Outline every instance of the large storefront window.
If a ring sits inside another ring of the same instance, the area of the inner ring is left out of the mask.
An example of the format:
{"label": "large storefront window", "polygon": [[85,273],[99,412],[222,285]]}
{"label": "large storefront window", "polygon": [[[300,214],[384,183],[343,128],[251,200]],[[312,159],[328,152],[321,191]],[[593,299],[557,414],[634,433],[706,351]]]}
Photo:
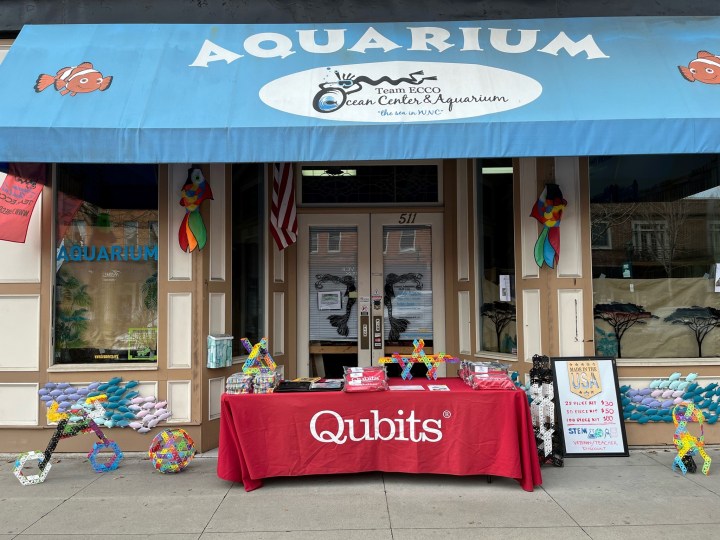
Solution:
{"label": "large storefront window", "polygon": [[480,309],[479,318],[481,326],[480,345],[482,351],[517,354],[517,346],[514,250],[513,200],[513,180],[512,161],[508,159],[484,159],[477,162],[477,187],[478,261],[480,289]]}
{"label": "large storefront window", "polygon": [[264,322],[264,260],[263,239],[265,207],[263,166],[256,164],[235,164],[232,169],[232,305],[233,356],[248,354],[239,341],[243,337],[256,344],[265,335]]}
{"label": "large storefront window", "polygon": [[590,158],[590,171],[592,256],[596,354],[626,358],[686,358],[720,356],[720,350],[720,238],[720,165],[717,155],[670,155],[666,156],[627,156]]}
{"label": "large storefront window", "polygon": [[157,167],[153,165],[57,165],[55,215],[56,259],[54,319],[54,363],[153,363],[157,361],[158,193]]}

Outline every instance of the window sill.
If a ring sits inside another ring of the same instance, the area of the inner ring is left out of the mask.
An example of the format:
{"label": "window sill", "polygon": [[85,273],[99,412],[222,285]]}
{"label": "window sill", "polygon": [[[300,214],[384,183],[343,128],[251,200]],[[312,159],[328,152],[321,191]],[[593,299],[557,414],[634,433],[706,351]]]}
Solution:
{"label": "window sill", "polygon": [[157,363],[151,364],[110,363],[105,363],[101,364],[59,364],[53,365],[48,368],[48,372],[85,372],[108,371],[157,371],[158,367]]}
{"label": "window sill", "polygon": [[474,357],[483,360],[494,360],[506,362],[517,362],[518,360],[517,355],[507,353],[503,353],[488,351],[479,351],[474,354]]}
{"label": "window sill", "polygon": [[636,366],[640,367],[649,366],[703,366],[720,365],[720,357],[694,357],[690,358],[620,358],[615,360],[618,367],[631,367]]}

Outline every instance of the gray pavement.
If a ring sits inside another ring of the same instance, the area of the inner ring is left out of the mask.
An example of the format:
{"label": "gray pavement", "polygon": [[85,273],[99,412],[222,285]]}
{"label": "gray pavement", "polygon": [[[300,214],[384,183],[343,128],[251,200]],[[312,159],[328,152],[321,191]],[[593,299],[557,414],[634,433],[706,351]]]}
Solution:
{"label": "gray pavement", "polygon": [[[149,460],[141,454],[127,454],[117,471],[95,473],[84,455],[55,453],[51,470],[43,484],[22,486],[13,475],[14,456],[0,455],[0,540],[109,538],[246,539],[381,540],[470,539],[478,538],[591,539],[600,540],[643,537],[655,540],[699,537],[711,534],[720,523],[720,447],[707,449],[714,462],[708,477],[699,472],[685,476],[671,470],[674,448],[633,449],[629,458],[566,458],[564,467],[542,466],[543,485],[531,493],[524,492],[514,480],[495,478],[488,484],[484,477],[463,477],[377,473],[268,479],[262,488],[246,494],[242,485],[224,481],[216,477],[216,451],[197,456],[181,474],[163,474],[154,470]],[[36,474],[36,465],[25,473]]]}

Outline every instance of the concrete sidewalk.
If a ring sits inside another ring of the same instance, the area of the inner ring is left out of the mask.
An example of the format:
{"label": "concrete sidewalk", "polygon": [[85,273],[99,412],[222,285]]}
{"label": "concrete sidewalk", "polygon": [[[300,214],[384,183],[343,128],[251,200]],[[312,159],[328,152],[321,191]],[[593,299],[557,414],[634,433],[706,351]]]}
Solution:
{"label": "concrete sidewalk", "polygon": [[[140,454],[126,455],[118,470],[96,474],[84,455],[55,453],[52,459],[52,468],[44,484],[22,486],[13,475],[14,456],[3,455],[0,464],[0,539],[77,539],[102,536],[121,539],[168,538],[193,539],[204,538],[350,540],[398,540],[499,538],[572,539],[650,538],[654,540],[701,537],[712,533],[720,522],[720,448],[707,449],[714,462],[708,477],[699,472],[685,476],[671,470],[675,449],[633,450],[628,458],[567,458],[563,467],[542,466],[543,485],[531,493],[524,492],[515,481],[496,477],[489,485],[483,477],[463,477],[377,473],[269,479],[263,488],[246,494],[242,486],[217,478],[215,451],[197,456],[183,473],[164,475],[154,470],[149,460]],[[38,473],[34,462],[27,474]]]}

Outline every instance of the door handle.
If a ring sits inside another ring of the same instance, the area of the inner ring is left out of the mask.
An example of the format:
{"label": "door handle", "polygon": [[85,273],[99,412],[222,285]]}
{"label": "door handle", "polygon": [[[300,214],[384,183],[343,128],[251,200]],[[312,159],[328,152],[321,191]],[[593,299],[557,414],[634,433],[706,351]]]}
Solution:
{"label": "door handle", "polygon": [[374,328],[373,337],[373,349],[383,349],[382,332],[382,316],[373,316],[373,324]]}
{"label": "door handle", "polygon": [[370,325],[369,314],[363,313],[360,318],[361,322],[360,327],[361,325],[360,348],[364,350],[369,349],[370,345]]}

